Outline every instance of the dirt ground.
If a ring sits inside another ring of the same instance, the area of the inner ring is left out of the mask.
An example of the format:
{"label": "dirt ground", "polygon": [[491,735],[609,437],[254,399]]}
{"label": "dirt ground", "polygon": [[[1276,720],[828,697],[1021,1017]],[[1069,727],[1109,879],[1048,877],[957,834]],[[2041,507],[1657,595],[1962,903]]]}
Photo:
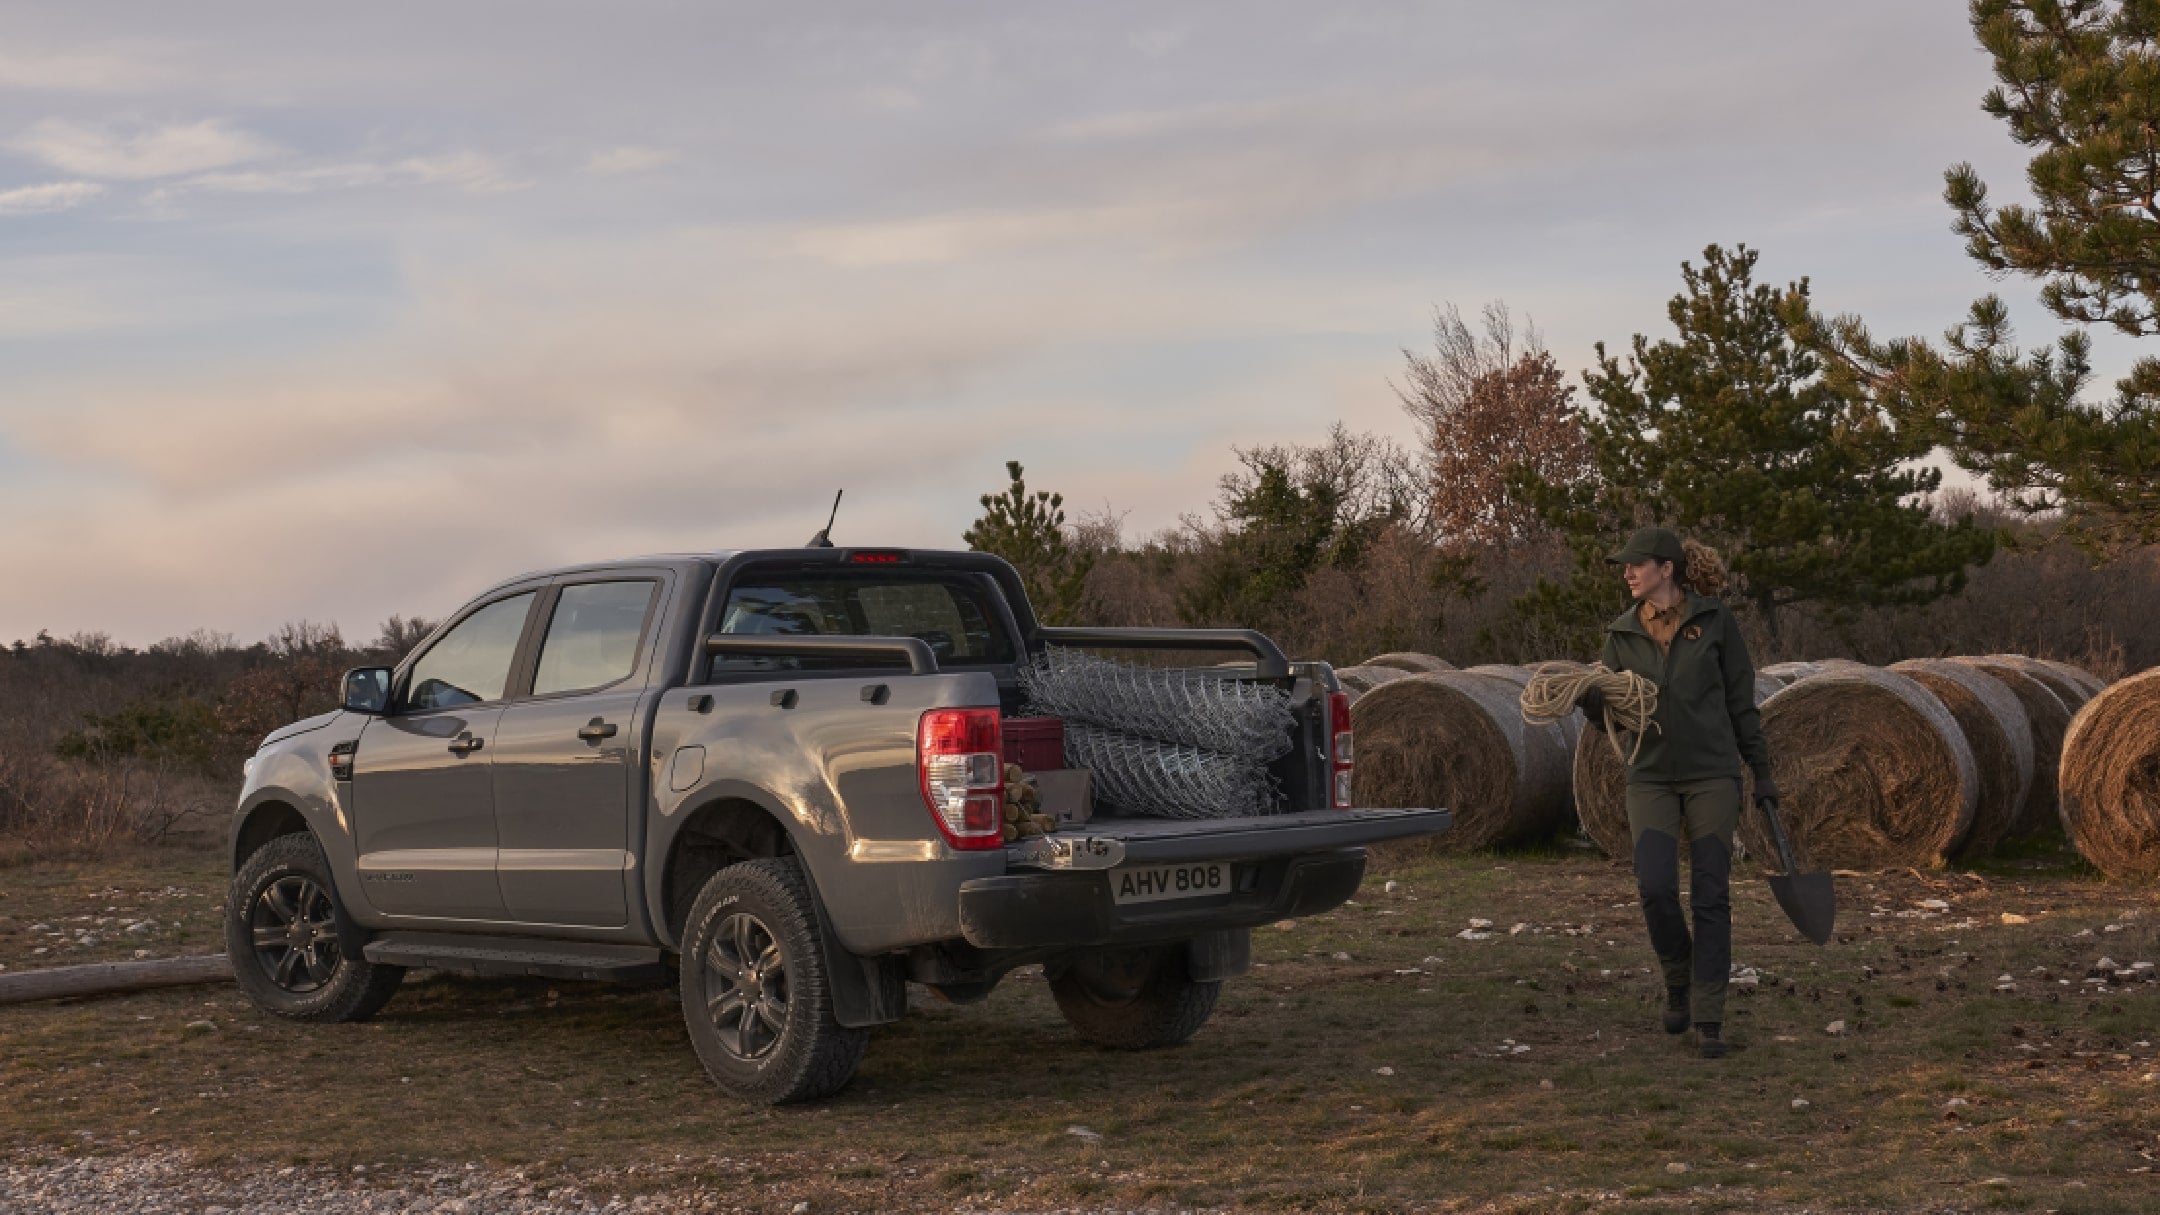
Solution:
{"label": "dirt ground", "polygon": [[[1227,986],[1215,1019],[1183,1049],[1128,1056],[1082,1048],[1063,1027],[1039,974],[1021,973],[981,1005],[948,1007],[921,993],[908,1020],[878,1032],[854,1085],[823,1105],[776,1110],[742,1108],[711,1089],[694,1062],[669,991],[418,975],[372,1023],[301,1027],[259,1015],[228,985],[0,1009],[0,1164],[50,1177],[125,1160],[155,1162],[154,1174],[258,1185],[281,1176],[383,1200],[372,1209],[441,1210],[419,1181],[470,1172],[525,1200],[667,1200],[669,1209],[838,1210],[1266,1209],[1323,1211],[1864,1210],[2117,1212],[2160,1209],[2160,981],[2160,890],[2104,885],[2072,858],[2043,848],[1985,871],[1841,876],[1839,940],[1818,950],[1789,930],[1761,881],[1737,882],[1732,1057],[1706,1062],[1655,1026],[1660,989],[1626,869],[1577,848],[1535,854],[1382,861],[1350,907],[1257,932],[1254,974]],[[223,874],[214,853],[166,850],[108,863],[0,869],[0,965],[26,967],[216,950]]]}

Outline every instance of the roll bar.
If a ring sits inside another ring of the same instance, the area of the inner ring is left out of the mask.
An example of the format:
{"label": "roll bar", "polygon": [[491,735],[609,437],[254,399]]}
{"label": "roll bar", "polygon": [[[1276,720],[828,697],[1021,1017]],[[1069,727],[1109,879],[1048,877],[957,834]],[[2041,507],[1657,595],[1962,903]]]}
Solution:
{"label": "roll bar", "polygon": [[913,675],[937,674],[939,669],[935,653],[925,641],[912,637],[790,635],[713,633],[707,636],[704,643],[707,654],[715,655],[784,656],[905,657]]}
{"label": "roll bar", "polygon": [[1261,678],[1281,678],[1289,676],[1289,659],[1272,639],[1252,629],[1039,627],[1034,634],[1036,640],[1048,644],[1110,648],[1162,650],[1237,650],[1255,655]]}

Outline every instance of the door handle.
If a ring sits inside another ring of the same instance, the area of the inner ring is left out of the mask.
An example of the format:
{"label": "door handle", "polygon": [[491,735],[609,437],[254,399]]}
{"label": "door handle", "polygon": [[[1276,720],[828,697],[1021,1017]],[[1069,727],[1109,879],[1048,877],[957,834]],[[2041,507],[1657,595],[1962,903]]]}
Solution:
{"label": "door handle", "polygon": [[448,744],[448,751],[453,754],[461,756],[480,750],[484,745],[484,739],[472,735],[468,732],[464,732]]}
{"label": "door handle", "polygon": [[617,732],[617,726],[596,716],[588,724],[577,731],[578,737],[589,742],[595,742],[614,736]]}

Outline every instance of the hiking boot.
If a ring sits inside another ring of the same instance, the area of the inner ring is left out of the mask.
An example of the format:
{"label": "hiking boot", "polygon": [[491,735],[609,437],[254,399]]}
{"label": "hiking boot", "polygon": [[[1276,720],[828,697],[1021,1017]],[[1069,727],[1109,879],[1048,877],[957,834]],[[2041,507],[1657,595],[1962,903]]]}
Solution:
{"label": "hiking boot", "polygon": [[1667,987],[1667,1002],[1662,1015],[1662,1027],[1669,1034],[1677,1035],[1687,1032],[1690,1020],[1690,987],[1683,985]]}
{"label": "hiking boot", "polygon": [[1703,1058],[1710,1059],[1723,1058],[1728,1054],[1730,1047],[1721,1037],[1721,1024],[1713,1022],[1697,1023],[1695,1027],[1699,1037],[1700,1053]]}

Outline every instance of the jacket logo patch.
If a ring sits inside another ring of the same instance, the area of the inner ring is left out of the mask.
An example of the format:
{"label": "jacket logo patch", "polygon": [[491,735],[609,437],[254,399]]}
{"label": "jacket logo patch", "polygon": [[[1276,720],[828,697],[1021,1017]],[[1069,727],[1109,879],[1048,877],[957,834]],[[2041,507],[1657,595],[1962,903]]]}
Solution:
{"label": "jacket logo patch", "polygon": [[1685,638],[1692,641],[1699,639],[1702,634],[1701,626],[1697,625],[1689,625],[1684,631]]}

